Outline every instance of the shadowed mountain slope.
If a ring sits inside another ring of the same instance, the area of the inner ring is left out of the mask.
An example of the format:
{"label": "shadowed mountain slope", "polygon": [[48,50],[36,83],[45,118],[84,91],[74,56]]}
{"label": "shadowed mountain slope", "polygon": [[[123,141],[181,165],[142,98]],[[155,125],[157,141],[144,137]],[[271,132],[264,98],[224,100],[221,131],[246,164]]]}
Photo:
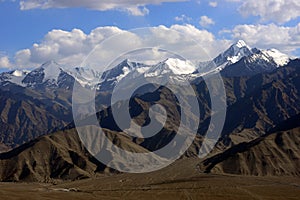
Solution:
{"label": "shadowed mountain slope", "polygon": [[199,166],[201,170],[205,172],[238,174],[243,175],[268,176],[269,175],[283,175],[300,176],[300,147],[299,149],[300,141],[300,115],[297,115],[274,128],[272,132],[250,142],[244,142],[234,146],[222,153],[218,154],[203,161]]}
{"label": "shadowed mountain slope", "polygon": [[[300,111],[299,98],[300,92],[300,76],[299,60],[289,62],[288,66],[280,68],[269,74],[261,74],[251,77],[224,78],[228,100],[228,111],[222,138],[226,151],[203,161],[201,169],[206,172],[215,171],[229,173],[255,175],[299,175],[299,169],[299,126],[279,129],[289,123],[287,120],[299,115]],[[0,154],[0,181],[50,181],[54,179],[76,179],[95,176],[96,172],[110,171],[105,166],[95,160],[82,146],[72,123],[63,130],[51,135],[42,137],[25,144],[7,153]],[[146,125],[149,121],[149,107],[157,103],[163,104],[168,114],[168,119],[163,129],[155,136],[149,139],[144,139],[131,137],[122,132],[115,123],[111,111],[111,106],[97,114],[101,124],[105,129],[110,140],[120,147],[135,152],[143,152],[152,151],[161,148],[171,141],[178,126],[180,114],[178,102],[172,93],[164,88],[160,88],[154,92],[136,96],[130,99],[131,116],[140,125]],[[202,80],[193,83],[199,97],[201,121],[198,132],[201,135],[206,132],[210,117],[206,114],[210,112],[209,94]],[[197,154],[202,142],[201,136],[199,136],[192,145],[186,155],[193,156]],[[192,107],[187,112],[186,122],[192,124],[196,121]],[[121,108],[127,102],[123,101],[113,105]],[[115,152],[110,152],[113,157]]]}
{"label": "shadowed mountain slope", "polygon": [[36,92],[30,89],[22,88],[13,84],[12,83],[8,90],[4,90],[0,89],[0,99],[1,103],[0,108],[0,141],[6,145],[11,147],[15,147],[36,138],[41,135],[51,132],[54,130],[60,129],[67,125],[72,117],[72,115],[69,110],[71,105],[68,102],[68,96],[66,93],[57,94],[60,92],[54,93],[50,91],[46,91],[42,93]]}

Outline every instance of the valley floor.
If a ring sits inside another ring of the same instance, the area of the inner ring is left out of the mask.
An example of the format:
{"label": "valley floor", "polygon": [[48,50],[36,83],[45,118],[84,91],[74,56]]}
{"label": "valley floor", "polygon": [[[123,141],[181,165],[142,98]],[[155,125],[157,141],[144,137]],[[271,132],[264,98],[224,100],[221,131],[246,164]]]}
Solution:
{"label": "valley floor", "polygon": [[71,182],[58,182],[56,185],[32,183],[0,183],[0,199],[65,199],[147,199],[219,199],[225,200],[230,199],[283,199],[299,199],[300,195],[300,177],[256,177],[228,175],[202,174],[195,169],[194,165],[197,160],[183,160],[171,166],[156,172],[144,174],[129,174],[107,175],[102,175],[96,178],[82,180]]}
{"label": "valley floor", "polygon": [[145,184],[136,185],[132,179],[124,179],[124,176],[116,175],[118,176],[107,178],[100,178],[93,180],[87,180],[55,185],[15,183],[0,183],[0,198],[5,199],[68,199],[152,199],[220,199],[224,200],[229,199],[283,199],[299,199],[300,195],[300,178],[277,178],[271,177],[267,178],[232,176],[210,175],[202,175],[189,179],[185,179],[161,182],[149,184],[146,183],[148,179],[145,179]]}

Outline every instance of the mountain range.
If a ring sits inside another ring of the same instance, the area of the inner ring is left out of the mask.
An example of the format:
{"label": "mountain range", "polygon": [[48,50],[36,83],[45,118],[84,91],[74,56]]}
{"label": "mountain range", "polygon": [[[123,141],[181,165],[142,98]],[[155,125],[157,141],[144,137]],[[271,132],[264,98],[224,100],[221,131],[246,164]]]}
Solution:
{"label": "mountain range", "polygon": [[[211,118],[210,98],[208,89],[202,77],[220,72],[224,82],[227,98],[227,114],[224,128],[220,139],[208,158],[202,161],[197,168],[204,172],[212,172],[254,175],[299,175],[299,169],[298,165],[300,157],[297,146],[299,125],[294,119],[300,114],[300,60],[291,58],[275,49],[267,50],[260,50],[256,48],[251,48],[243,41],[238,41],[211,61],[196,63],[176,58],[169,58],[154,65],[148,65],[128,60],[123,61],[115,67],[101,73],[94,70],[79,67],[72,69],[62,67],[54,61],[47,62],[40,67],[31,71],[25,70],[17,70],[0,74],[0,148],[4,153],[0,154],[0,181],[49,181],[55,179],[76,179],[94,176],[98,173],[111,170],[92,157],[80,142],[73,122],[72,109],[72,92],[75,81],[83,88],[96,91],[96,99],[100,105],[97,109],[97,115],[99,122],[105,130],[105,134],[120,147],[135,152],[146,152],[158,149],[169,143],[174,136],[180,117],[178,110],[178,102],[166,88],[160,87],[134,94],[130,99],[125,99],[115,105],[125,105],[129,101],[132,116],[136,122],[141,125],[147,124],[149,107],[157,102],[162,103],[170,114],[165,127],[154,138],[144,139],[130,137],[115,124],[112,114],[110,102],[112,92],[118,83],[124,80],[128,82],[134,81],[138,77],[157,77],[171,81],[189,81],[194,89],[198,99],[200,110],[198,135],[183,157],[197,157]],[[249,167],[251,162],[255,162],[260,159],[265,160]],[[275,160],[267,159],[272,156],[277,158],[278,165],[274,164]],[[288,123],[292,123],[290,127],[283,129]],[[193,114],[189,114],[190,119],[194,119]]]}
{"label": "mountain range", "polygon": [[115,67],[107,70],[101,73],[94,70],[82,67],[71,68],[64,68],[54,61],[50,61],[31,71],[25,70],[16,70],[0,74],[0,84],[2,85],[8,82],[24,87],[28,87],[37,89],[45,87],[55,87],[67,89],[72,88],[75,80],[84,87],[92,87],[99,86],[95,88],[101,90],[110,91],[116,83],[125,78],[133,79],[139,76],[150,77],[157,77],[161,76],[168,77],[172,76],[179,77],[183,77],[188,80],[191,80],[209,73],[221,72],[225,77],[244,76],[250,76],[261,73],[268,72],[285,65],[292,59],[288,56],[275,49],[264,50],[260,50],[256,48],[251,48],[243,41],[241,40],[231,46],[225,51],[212,60],[195,64],[189,61],[182,60],[177,58],[169,58],[154,65],[148,65],[141,63],[131,61],[127,59],[122,62]]}

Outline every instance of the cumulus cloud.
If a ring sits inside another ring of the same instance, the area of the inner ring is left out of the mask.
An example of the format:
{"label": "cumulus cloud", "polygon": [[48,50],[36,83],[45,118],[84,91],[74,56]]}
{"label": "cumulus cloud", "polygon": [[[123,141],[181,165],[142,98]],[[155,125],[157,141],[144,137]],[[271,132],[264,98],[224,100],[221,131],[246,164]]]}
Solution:
{"label": "cumulus cloud", "polygon": [[38,66],[46,61],[51,60],[57,60],[63,64],[75,66],[80,64],[82,61],[94,47],[106,38],[110,37],[112,35],[123,32],[123,31],[116,27],[100,27],[91,31],[90,34],[85,34],[82,30],[78,29],[73,29],[72,31],[54,30],[47,33],[44,38],[40,43],[34,43],[32,47],[18,51],[15,55],[15,64],[19,67],[27,67]]}
{"label": "cumulus cloud", "polygon": [[[161,49],[170,50],[177,54],[194,61],[201,61],[208,60],[216,56],[230,46],[232,42],[231,40],[217,39],[214,34],[206,30],[199,29],[194,26],[189,24],[181,25],[176,24],[169,27],[161,25],[144,30],[126,31],[113,26],[99,27],[93,30],[88,34],[79,29],[74,29],[70,31],[58,30],[56,29],[48,32],[40,42],[34,44],[30,47],[16,52],[14,58],[10,60],[4,55],[0,56],[0,67],[30,68],[39,66],[45,62],[51,60],[55,60],[64,66],[69,67],[79,66],[88,56],[89,63],[83,63],[90,67],[97,67],[97,69],[105,67],[119,56],[127,52],[150,47],[154,47],[154,49]],[[232,40],[244,39],[250,46],[265,49],[272,48],[276,48],[286,53],[291,54],[300,48],[300,22],[297,26],[291,27],[282,26],[274,24],[262,25],[237,25],[231,30],[222,30],[224,34],[231,36]],[[155,51],[144,54],[136,55],[138,61],[161,61],[167,55],[160,51]]]}
{"label": "cumulus cloud", "polygon": [[0,69],[3,68],[11,68],[11,66],[12,66],[8,57],[6,56],[1,56],[0,54]]}
{"label": "cumulus cloud", "polygon": [[169,46],[173,47],[177,52],[179,54],[184,55],[187,59],[192,60],[208,60],[217,55],[220,51],[224,50],[228,43],[228,41],[224,40],[217,40],[214,35],[206,30],[202,30],[198,29],[195,26],[188,24],[184,25],[172,25],[170,28],[163,26],[156,27],[152,28],[152,41],[149,42],[149,44],[153,43],[160,44],[160,47],[168,49]]}
{"label": "cumulus cloud", "polygon": [[[215,56],[229,45],[230,41],[216,39],[214,35],[206,30],[201,30],[190,24],[184,25],[172,25],[171,27],[161,26],[153,27],[146,30],[129,32],[115,27],[98,27],[87,34],[78,28],[71,31],[57,30],[53,30],[47,33],[41,42],[35,43],[29,48],[18,51],[14,57],[13,63],[17,68],[36,67],[49,60],[55,60],[62,65],[71,67],[78,66],[85,60],[88,55],[90,63],[86,63],[91,67],[105,67],[117,56],[121,55],[126,52],[147,47],[151,47],[168,50],[172,47],[172,51],[191,60],[207,60]],[[161,61],[163,55],[143,55],[139,58],[141,62],[153,59],[158,59],[155,61]],[[111,37],[114,38],[106,40]]]}
{"label": "cumulus cloud", "polygon": [[84,7],[90,9],[102,11],[111,10],[119,10],[126,11],[133,15],[139,16],[148,14],[149,10],[144,6],[151,4],[160,4],[166,2],[181,2],[187,0],[129,0],[87,0],[84,1],[80,0],[71,0],[73,1],[67,0],[20,0],[20,6],[21,10],[37,9],[60,8],[65,8]]}
{"label": "cumulus cloud", "polygon": [[214,19],[212,19],[207,16],[201,16],[199,23],[202,27],[207,27],[214,24],[216,23],[212,20]]}
{"label": "cumulus cloud", "polygon": [[30,68],[38,66],[41,63],[33,63],[31,60],[31,50],[29,49],[25,49],[21,50],[17,52],[16,53],[14,59],[14,66],[17,68]]}
{"label": "cumulus cloud", "polygon": [[279,26],[275,24],[261,25],[240,25],[236,26],[233,30],[229,31],[231,33],[233,38],[238,39],[242,39],[246,41],[251,46],[265,49],[266,48],[276,48],[286,53],[291,54],[300,47],[300,23],[293,27]]}
{"label": "cumulus cloud", "polygon": [[300,1],[298,0],[263,0],[259,1],[255,0],[243,0],[245,1],[237,0],[225,0],[228,2],[242,2],[238,10],[239,10],[240,14],[246,17],[249,16],[259,16],[263,22],[269,21],[276,22],[282,24],[297,18],[300,16]]}

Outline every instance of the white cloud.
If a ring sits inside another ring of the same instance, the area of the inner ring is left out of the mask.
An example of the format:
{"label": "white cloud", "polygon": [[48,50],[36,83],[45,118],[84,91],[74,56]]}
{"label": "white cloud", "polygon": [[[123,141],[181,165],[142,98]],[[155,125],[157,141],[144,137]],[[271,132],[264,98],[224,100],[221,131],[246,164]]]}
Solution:
{"label": "white cloud", "polygon": [[207,16],[201,16],[199,23],[202,27],[207,27],[214,24],[216,23],[212,20],[214,19],[212,19]]}
{"label": "white cloud", "polygon": [[[114,27],[99,27],[93,30],[88,34],[79,29],[73,29],[72,31],[54,30],[47,33],[40,43],[34,43],[31,47],[19,51],[15,54],[14,59],[9,60],[0,55],[1,61],[1,67],[32,68],[50,60],[54,60],[66,67],[72,67],[80,65],[89,54],[89,63],[90,67],[105,67],[120,55],[126,52],[147,47],[154,47],[157,49],[163,49],[170,50],[191,60],[209,60],[230,46],[233,41],[217,39],[214,34],[206,30],[201,30],[189,24],[183,25],[173,25],[169,27],[163,26],[152,27],[147,30],[137,30],[130,32]],[[292,27],[280,26],[275,24],[263,25],[238,25],[231,30],[223,30],[221,34],[230,35],[234,41],[240,39],[245,40],[250,46],[264,49],[271,48],[276,48],[286,53],[290,54],[300,48],[300,23],[296,26]],[[161,61],[165,55],[156,51],[138,55],[136,59],[143,62],[152,60]],[[96,46],[97,48],[91,55],[90,53]],[[108,40],[105,39],[112,37],[112,39]],[[116,36],[121,35],[122,37]]]}
{"label": "white cloud", "polygon": [[82,30],[78,29],[74,29],[70,32],[61,30],[53,30],[47,33],[44,38],[40,43],[35,43],[32,47],[18,51],[15,55],[15,65],[20,68],[21,67],[29,67],[38,66],[43,63],[50,60],[56,60],[62,64],[73,66],[79,65],[92,49],[98,44],[106,38],[110,37],[112,35],[124,32],[116,27],[100,27],[91,31],[91,33],[87,35]]}
{"label": "white cloud", "polygon": [[18,51],[15,55],[14,61],[15,65],[16,68],[31,68],[36,66],[41,63],[32,63],[30,60],[31,55],[31,51],[28,49],[25,49]]}
{"label": "white cloud", "polygon": [[[225,50],[231,42],[227,40],[222,40],[216,39],[213,33],[209,32],[206,30],[201,30],[192,25],[174,25],[169,28],[178,32],[182,33],[181,38],[178,39],[178,41],[182,41],[186,40],[188,44],[191,40],[191,39],[195,41],[197,43],[193,43],[190,45],[187,44],[182,50],[183,52],[184,50],[186,54],[190,55],[190,60],[200,60],[202,61],[211,59],[218,55],[221,51]],[[183,47],[178,46],[178,49],[181,49]]]}
{"label": "white cloud", "polygon": [[232,31],[230,31],[234,39],[242,39],[246,41],[250,45],[254,47],[266,49],[267,48],[276,48],[286,53],[290,54],[295,50],[300,48],[300,23],[294,27],[290,27],[280,26],[274,24],[264,25],[239,25],[235,27]]}
{"label": "white cloud", "polygon": [[6,56],[1,56],[0,54],[0,69],[3,68],[10,68],[12,66],[8,57]]}
{"label": "white cloud", "polygon": [[180,22],[187,23],[191,22],[192,18],[189,17],[183,14],[179,16],[176,16],[175,19],[174,17],[175,21]]}
{"label": "white cloud", "polygon": [[217,7],[218,6],[218,2],[214,1],[210,1],[209,4],[209,6],[213,7]]}
{"label": "white cloud", "polygon": [[139,16],[148,14],[149,10],[144,6],[151,4],[160,4],[166,2],[181,2],[187,0],[100,0],[102,1],[96,0],[71,0],[73,1],[67,0],[20,0],[20,6],[21,10],[37,9],[60,8],[65,8],[84,7],[89,9],[102,11],[111,10],[120,10],[125,11],[133,15]]}
{"label": "white cloud", "polygon": [[87,35],[82,31],[78,29],[74,29],[70,32],[59,30],[53,30],[46,35],[43,42],[39,44],[34,44],[32,48],[31,49],[31,61],[36,62],[41,62],[45,60],[46,59],[53,59],[57,57],[58,54],[61,57],[68,57],[68,56],[76,54],[79,50],[84,50],[85,46],[85,42],[87,39]]}
{"label": "white cloud", "polygon": [[[93,30],[88,34],[79,29],[74,29],[71,31],[53,30],[46,34],[41,42],[33,44],[30,48],[21,50],[16,53],[12,61],[15,67],[19,68],[34,67],[39,66],[43,63],[49,60],[55,60],[62,65],[72,67],[80,65],[89,54],[90,67],[103,67],[108,65],[113,59],[125,52],[147,47],[153,47],[167,50],[171,47],[180,55],[185,55],[186,59],[197,60],[207,60],[215,56],[229,45],[230,42],[226,40],[217,40],[212,33],[205,30],[201,30],[191,25],[187,24],[185,25],[174,25],[170,27],[160,26],[150,28],[146,31],[147,37],[144,36],[145,31],[138,31],[130,32],[122,30],[116,27],[100,27]],[[163,55],[153,55],[140,55],[140,61],[147,61],[153,59],[157,59],[157,61],[161,61]],[[89,53],[96,47],[99,47],[92,54]],[[115,37],[110,40],[104,40],[110,37]],[[121,34],[124,37],[116,37]]]}
{"label": "white cloud", "polygon": [[[228,47],[231,41],[226,40],[217,40],[214,35],[206,30],[201,30],[190,24],[180,25],[176,24],[169,27],[162,25],[145,29],[137,29],[133,31],[131,37],[125,30],[122,34],[118,34],[103,42],[89,55],[89,60],[82,64],[99,70],[99,66],[115,66],[110,63],[117,64],[125,58],[136,61],[146,63],[157,63],[171,56],[179,56],[189,60],[197,62],[210,60]],[[134,54],[125,54],[129,52],[134,52]],[[146,49],[148,51],[142,51]]]}
{"label": "white cloud", "polygon": [[130,14],[136,16],[143,16],[149,14],[149,10],[145,7],[144,6],[142,7],[129,7],[125,10]]}
{"label": "white cloud", "polygon": [[[192,61],[200,61],[209,60],[227,47],[229,42],[226,40],[217,40],[212,33],[205,30],[198,30],[195,26],[188,24],[184,25],[173,25],[170,27],[163,26],[163,25],[146,29],[132,31],[131,36],[126,32],[122,33],[123,37],[115,36],[110,40],[107,40],[102,44],[90,55],[88,64],[84,64],[93,68],[99,66],[99,62],[103,64],[100,66],[107,66],[112,60],[112,58],[117,59],[117,57],[127,52],[134,51],[139,54],[134,54],[133,57],[123,57],[120,60],[127,58],[141,62],[145,62],[149,63],[158,62],[170,57],[171,53],[170,52],[174,53]],[[161,51],[158,55],[157,51],[148,51],[144,54],[142,54],[138,51],[149,47],[157,50],[167,50],[167,52]]]}
{"label": "white cloud", "polygon": [[282,24],[297,18],[300,16],[300,1],[298,0],[243,0],[245,1],[237,0],[225,0],[228,2],[240,2],[241,4],[238,10],[239,10],[240,14],[246,17],[249,16],[259,16],[263,22],[269,21],[276,22]]}

